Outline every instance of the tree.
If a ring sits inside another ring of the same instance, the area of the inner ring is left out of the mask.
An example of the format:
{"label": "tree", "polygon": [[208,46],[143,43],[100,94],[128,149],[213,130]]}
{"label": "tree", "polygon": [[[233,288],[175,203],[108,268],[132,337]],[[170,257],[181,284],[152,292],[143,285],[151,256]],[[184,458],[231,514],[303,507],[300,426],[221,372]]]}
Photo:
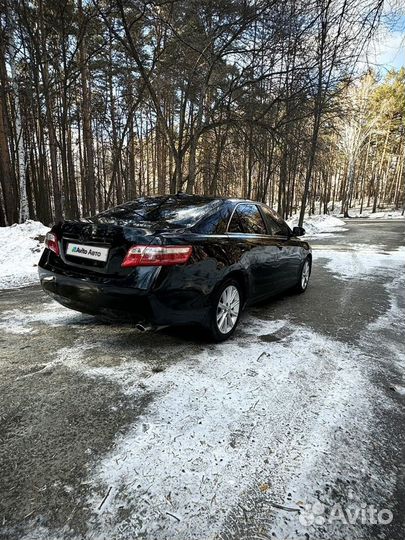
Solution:
{"label": "tree", "polygon": [[[0,86],[0,224],[4,225],[29,216],[47,222],[90,214],[139,195],[159,194],[179,191],[255,198],[276,207],[285,218],[300,210],[301,223],[306,212],[325,211],[342,199],[345,213],[358,197],[365,203],[402,205],[404,148],[401,98],[404,85],[403,75],[390,74],[385,82],[375,81],[375,89],[363,101],[362,115],[375,126],[364,139],[365,126],[355,126],[359,86],[358,57],[376,27],[381,9],[380,0],[332,2],[328,0],[259,0],[248,3],[244,0],[143,1],[107,0],[47,0],[1,0],[1,9]],[[377,116],[381,100],[389,104],[389,118]],[[359,143],[355,152],[349,135]]]}

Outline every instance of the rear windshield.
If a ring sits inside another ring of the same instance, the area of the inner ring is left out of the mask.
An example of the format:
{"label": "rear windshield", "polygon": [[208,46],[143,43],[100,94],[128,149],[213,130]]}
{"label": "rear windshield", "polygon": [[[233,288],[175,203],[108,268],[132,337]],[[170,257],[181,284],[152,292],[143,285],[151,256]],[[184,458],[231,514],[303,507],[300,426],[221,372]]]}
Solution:
{"label": "rear windshield", "polygon": [[114,222],[131,224],[165,226],[180,228],[188,228],[194,226],[201,218],[214,211],[220,204],[220,200],[208,200],[205,198],[197,199],[193,197],[192,201],[188,198],[180,199],[176,197],[145,197],[116,207],[110,210],[101,213],[96,216],[98,221],[105,222]]}

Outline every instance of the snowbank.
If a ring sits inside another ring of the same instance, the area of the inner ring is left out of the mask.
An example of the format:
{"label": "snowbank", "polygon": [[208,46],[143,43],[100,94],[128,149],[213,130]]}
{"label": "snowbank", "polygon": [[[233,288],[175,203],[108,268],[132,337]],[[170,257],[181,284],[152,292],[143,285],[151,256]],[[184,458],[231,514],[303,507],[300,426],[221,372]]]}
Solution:
{"label": "snowbank", "polygon": [[28,220],[24,223],[0,228],[0,289],[21,287],[38,282],[37,266],[43,247],[43,238],[49,228],[37,221]]}
{"label": "snowbank", "polygon": [[[405,219],[405,215],[404,215],[402,210],[393,208],[389,209],[385,209],[381,211],[375,212],[372,211],[372,206],[364,206],[362,212],[360,213],[361,204],[357,201],[349,210],[349,214],[350,218],[365,218],[373,220],[374,219],[378,220],[381,219]],[[332,202],[328,203],[328,212],[332,215],[339,217],[343,217],[343,214],[341,213],[342,203],[341,201],[336,201],[333,206]]]}
{"label": "snowbank", "polygon": [[[348,229],[345,228],[345,223],[342,219],[329,215],[314,215],[316,216],[305,217],[303,226],[304,226],[306,232],[306,236],[313,236],[326,233],[330,233],[343,232]],[[295,216],[287,221],[288,224],[291,228],[298,225],[298,216]]]}

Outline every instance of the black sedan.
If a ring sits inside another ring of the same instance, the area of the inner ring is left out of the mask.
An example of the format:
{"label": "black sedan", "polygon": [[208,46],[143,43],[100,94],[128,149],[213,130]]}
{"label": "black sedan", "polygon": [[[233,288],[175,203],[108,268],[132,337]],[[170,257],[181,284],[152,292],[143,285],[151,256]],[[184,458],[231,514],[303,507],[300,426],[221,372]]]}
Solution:
{"label": "black sedan", "polygon": [[309,243],[298,239],[305,231],[297,226],[292,230],[276,213],[264,204],[238,199],[215,198],[178,194],[169,196],[143,197],[100,213],[94,217],[73,221],[65,221],[54,226],[46,237],[45,248],[39,263],[39,275],[43,289],[62,305],[86,313],[107,317],[131,318],[141,328],[174,325],[197,324],[205,328],[214,340],[223,341],[235,331],[242,310],[245,306],[292,288],[299,292],[305,292],[311,271],[312,257]]}

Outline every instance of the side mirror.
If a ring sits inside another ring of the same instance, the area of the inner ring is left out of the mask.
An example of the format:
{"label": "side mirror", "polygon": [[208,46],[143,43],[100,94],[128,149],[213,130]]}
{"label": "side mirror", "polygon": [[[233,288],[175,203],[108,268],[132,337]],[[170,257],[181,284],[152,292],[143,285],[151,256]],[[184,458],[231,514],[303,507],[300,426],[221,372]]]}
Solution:
{"label": "side mirror", "polygon": [[305,229],[302,227],[295,226],[292,230],[292,235],[297,237],[305,235]]}

